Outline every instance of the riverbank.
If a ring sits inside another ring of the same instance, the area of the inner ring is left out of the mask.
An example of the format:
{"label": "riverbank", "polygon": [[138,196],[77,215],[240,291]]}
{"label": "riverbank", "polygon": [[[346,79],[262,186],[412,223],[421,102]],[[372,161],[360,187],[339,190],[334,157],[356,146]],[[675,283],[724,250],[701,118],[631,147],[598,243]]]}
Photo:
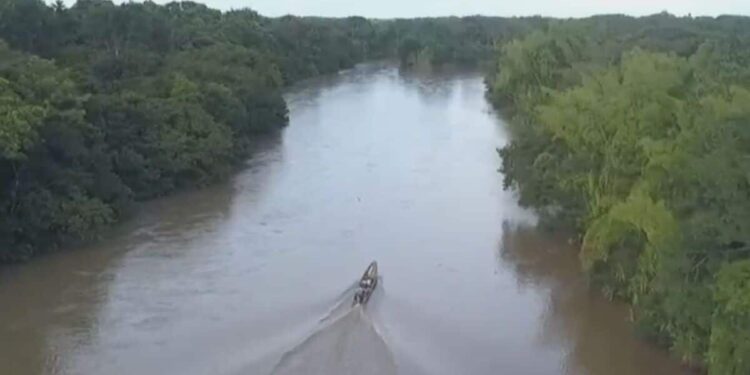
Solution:
{"label": "riverbank", "polygon": [[226,183],[152,201],[107,240],[76,251],[55,254],[3,271],[0,276],[0,338],[0,361],[13,373],[95,373],[268,374],[284,353],[310,336],[373,259],[378,261],[382,279],[367,311],[404,374],[493,374],[501,367],[518,374],[559,373],[598,375],[680,374],[680,367],[665,354],[634,337],[625,306],[614,304],[587,290],[575,258],[557,238],[532,229],[535,215],[518,207],[515,195],[501,190],[495,148],[507,143],[505,128],[485,100],[481,74],[402,75],[396,67],[364,65],[342,74],[322,77],[291,88],[285,97],[290,109],[290,124],[277,139],[258,151],[243,171]]}
{"label": "riverbank", "polygon": [[[750,372],[745,332],[750,328],[750,316],[745,302],[750,294],[750,253],[748,249],[750,186],[746,177],[748,133],[742,128],[750,119],[750,83],[743,78],[749,74],[740,57],[750,53],[748,46],[740,47],[725,39],[706,36],[685,56],[678,56],[667,46],[664,51],[628,47],[612,36],[590,34],[569,25],[551,31],[535,33],[504,47],[498,61],[498,70],[488,80],[490,96],[497,105],[511,103],[517,114],[510,123],[512,142],[500,151],[506,188],[519,192],[521,206],[536,207],[549,221],[573,222],[581,238],[578,254],[592,284],[612,299],[629,301],[640,332],[692,365],[706,366],[710,374],[738,375]],[[599,48],[609,42],[611,56],[601,55]]]}
{"label": "riverbank", "polygon": [[354,67],[355,63],[393,57],[407,63],[419,56],[420,65],[470,64],[487,57],[495,39],[513,37],[538,20],[474,17],[425,20],[368,20],[359,16],[342,19],[288,16],[268,19],[249,9],[222,12],[197,3],[145,3],[79,2],[69,8],[62,3],[48,4],[41,0],[24,0],[1,6],[0,21],[0,94],[3,99],[0,115],[6,130],[0,141],[0,251],[0,262],[19,262],[62,245],[95,238],[105,228],[119,222],[133,203],[164,196],[176,191],[212,184],[231,175],[234,165],[247,159],[249,144],[262,133],[276,130],[287,124],[287,107],[281,94],[292,83]]}

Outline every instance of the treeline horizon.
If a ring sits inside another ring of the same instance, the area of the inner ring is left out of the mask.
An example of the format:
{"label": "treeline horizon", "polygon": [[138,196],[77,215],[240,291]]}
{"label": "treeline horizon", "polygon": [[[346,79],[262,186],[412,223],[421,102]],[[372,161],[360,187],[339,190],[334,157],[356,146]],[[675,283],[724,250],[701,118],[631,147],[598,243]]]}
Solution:
{"label": "treeline horizon", "polygon": [[490,58],[496,42],[513,38],[542,25],[540,20],[499,22],[482,18],[454,20],[372,21],[359,17],[340,19],[285,17],[268,19],[249,9],[222,12],[191,1],[158,5],[152,2],[115,4],[105,0],[82,0],[69,7],[61,1],[47,4],[41,0],[0,0],[0,213],[0,263],[24,261],[44,251],[95,238],[101,230],[126,216],[132,203],[162,196],[176,190],[209,184],[227,177],[251,152],[253,140],[287,125],[288,114],[281,90],[302,79],[340,71],[365,61],[390,58],[401,59],[405,65],[424,66],[451,64],[474,64]]}
{"label": "treeline horizon", "polygon": [[104,0],[81,0],[69,8],[60,1],[48,5],[41,0],[0,0],[0,263],[20,262],[63,245],[96,238],[100,231],[125,217],[134,203],[222,180],[252,154],[253,141],[288,124],[288,111],[282,93],[287,86],[304,79],[343,70],[369,60],[394,59],[409,69],[430,69],[448,65],[487,66],[488,99],[510,119],[511,143],[500,151],[506,188],[518,191],[521,205],[534,208],[550,223],[563,223],[580,233],[580,257],[591,281],[609,297],[629,301],[641,331],[689,363],[705,367],[714,375],[747,375],[750,369],[750,213],[750,18],[742,16],[678,17],[663,13],[647,16],[606,15],[575,19],[532,17],[456,17],[374,20],[358,17],[264,17],[249,9],[218,11],[194,2],[114,4]]}

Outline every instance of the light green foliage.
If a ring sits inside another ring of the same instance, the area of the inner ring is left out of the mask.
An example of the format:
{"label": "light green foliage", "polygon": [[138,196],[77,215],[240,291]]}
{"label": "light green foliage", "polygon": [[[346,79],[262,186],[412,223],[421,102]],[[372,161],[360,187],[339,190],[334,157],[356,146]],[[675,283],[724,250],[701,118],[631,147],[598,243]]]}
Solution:
{"label": "light green foliage", "polygon": [[12,88],[10,82],[4,79],[0,78],[0,156],[9,159],[17,159],[22,158],[26,147],[33,142],[36,136],[36,128],[39,124],[44,114],[43,107],[27,104],[22,101]]}
{"label": "light green foliage", "polygon": [[60,1],[50,7],[41,0],[0,0],[0,73],[0,261],[18,261],[68,240],[94,237],[99,228],[117,221],[132,200],[152,198],[183,187],[206,184],[227,175],[235,163],[248,157],[254,138],[285,125],[289,115],[280,90],[299,79],[339,71],[366,59],[398,57],[403,64],[427,68],[448,64],[478,65],[497,51],[487,75],[488,95],[495,105],[510,107],[512,142],[500,151],[505,186],[519,191],[521,205],[538,207],[546,219],[558,219],[581,232],[581,258],[592,279],[611,296],[631,300],[639,326],[687,361],[706,362],[712,375],[747,375],[749,368],[748,260],[750,253],[750,87],[750,20],[745,17],[693,18],[660,14],[647,17],[601,16],[578,20],[556,21],[536,17],[507,19],[480,17],[397,20],[337,19],[293,17],[267,18],[247,9],[223,13],[193,2],[115,4],[106,0],[81,0],[68,9]]}
{"label": "light green foliage", "polygon": [[746,260],[732,263],[723,267],[719,273],[715,289],[715,298],[717,306],[713,318],[713,327],[711,335],[711,343],[708,358],[712,374],[718,374],[737,375],[750,373],[750,311],[750,261]]}
{"label": "light green foliage", "polygon": [[89,198],[79,195],[62,202],[59,206],[58,211],[54,213],[54,220],[52,224],[60,231],[79,238],[83,238],[92,235],[96,229],[114,222],[116,214],[112,207],[99,199],[95,198]]}
{"label": "light green foliage", "polygon": [[[659,256],[677,244],[679,240],[677,223],[663,202],[654,202],[643,190],[637,189],[627,199],[614,205],[603,215],[594,220],[590,225],[584,236],[581,251],[581,256],[584,266],[591,267],[597,261],[607,262],[608,252],[615,243],[626,237],[627,231],[634,230],[643,233],[646,242],[644,252],[639,256],[642,260],[639,269],[643,273],[647,283],[649,278],[654,275],[658,267]],[[648,284],[643,283],[636,286],[636,292],[644,292],[648,288]]]}
{"label": "light green foliage", "polygon": [[624,57],[621,67],[613,67],[585,78],[579,87],[551,95],[550,104],[537,107],[538,120],[553,139],[564,143],[568,152],[563,157],[570,158],[577,168],[560,177],[560,183],[565,189],[585,195],[589,207],[588,211],[593,219],[607,212],[611,206],[629,195],[648,159],[644,152],[644,146],[650,140],[666,138],[677,126],[673,118],[681,109],[681,102],[671,94],[679,90],[685,80],[686,62],[673,58],[636,51]]}
{"label": "light green foliage", "polygon": [[[510,125],[515,139],[501,153],[507,186],[520,189],[522,204],[538,207],[542,212],[573,223],[582,232],[581,260],[593,280],[610,296],[624,298],[633,303],[636,318],[646,333],[659,339],[687,362],[707,362],[711,374],[739,375],[748,373],[748,306],[741,305],[749,282],[746,260],[750,257],[750,108],[749,53],[745,45],[729,37],[725,39],[697,38],[694,30],[671,34],[681,42],[667,43],[661,38],[630,39],[591,35],[581,46],[605,46],[607,50],[603,55],[592,48],[569,49],[578,53],[556,52],[571,35],[559,32],[537,32],[502,48],[496,72],[490,75],[488,86],[497,105],[511,104],[517,113]],[[671,24],[680,21],[663,15],[652,19],[657,23]],[[626,51],[613,60],[609,51]],[[652,52],[673,48],[676,53]],[[592,27],[591,20],[583,20],[584,27]],[[593,20],[593,28],[601,29],[602,25]]]}
{"label": "light green foliage", "polygon": [[184,180],[205,183],[214,174],[220,176],[229,172],[225,169],[229,162],[232,149],[232,143],[230,129],[224,124],[216,123],[211,115],[200,106],[201,95],[197,85],[181,75],[176,75],[173,79],[169,95],[165,100],[158,102],[162,105],[158,110],[160,117],[157,147],[159,151],[156,162],[161,164],[163,172],[173,177],[173,183],[179,186]]}
{"label": "light green foliage", "polygon": [[528,108],[543,101],[550,89],[566,87],[576,81],[575,72],[572,68],[574,64],[581,60],[586,41],[580,34],[559,30],[555,33],[537,31],[532,33],[521,41],[515,40],[502,47],[501,57],[498,62],[498,72],[492,88],[492,93],[497,100],[506,100],[518,107]]}

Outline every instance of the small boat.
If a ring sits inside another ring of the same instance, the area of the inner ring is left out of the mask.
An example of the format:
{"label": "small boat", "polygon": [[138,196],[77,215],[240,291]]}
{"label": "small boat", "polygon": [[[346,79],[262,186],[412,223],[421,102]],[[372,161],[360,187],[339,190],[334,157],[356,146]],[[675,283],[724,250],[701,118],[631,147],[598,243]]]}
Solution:
{"label": "small boat", "polygon": [[373,260],[367,268],[359,281],[358,288],[354,296],[353,306],[367,304],[378,283],[378,269],[377,262]]}

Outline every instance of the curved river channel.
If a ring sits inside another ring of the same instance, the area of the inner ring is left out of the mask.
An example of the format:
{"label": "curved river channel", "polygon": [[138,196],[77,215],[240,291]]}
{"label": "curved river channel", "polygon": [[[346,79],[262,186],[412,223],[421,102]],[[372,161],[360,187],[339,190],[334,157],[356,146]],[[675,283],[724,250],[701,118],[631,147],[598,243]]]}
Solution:
{"label": "curved river channel", "polygon": [[[609,302],[588,290],[566,238],[534,230],[535,215],[519,207],[513,193],[503,191],[496,148],[508,142],[503,123],[486,102],[480,73],[409,74],[388,65],[375,64],[297,85],[288,91],[291,125],[262,144],[243,170],[228,183],[144,204],[135,216],[94,245],[41,257],[27,264],[0,269],[0,374],[269,374],[285,355],[320,329],[322,320],[343,302],[347,308],[352,287],[371,260],[378,260],[382,280],[363,315],[385,342],[400,374],[478,374],[665,375],[681,373],[679,365],[666,354],[634,336],[626,307]],[[346,347],[362,359],[371,355],[368,345]]]}

